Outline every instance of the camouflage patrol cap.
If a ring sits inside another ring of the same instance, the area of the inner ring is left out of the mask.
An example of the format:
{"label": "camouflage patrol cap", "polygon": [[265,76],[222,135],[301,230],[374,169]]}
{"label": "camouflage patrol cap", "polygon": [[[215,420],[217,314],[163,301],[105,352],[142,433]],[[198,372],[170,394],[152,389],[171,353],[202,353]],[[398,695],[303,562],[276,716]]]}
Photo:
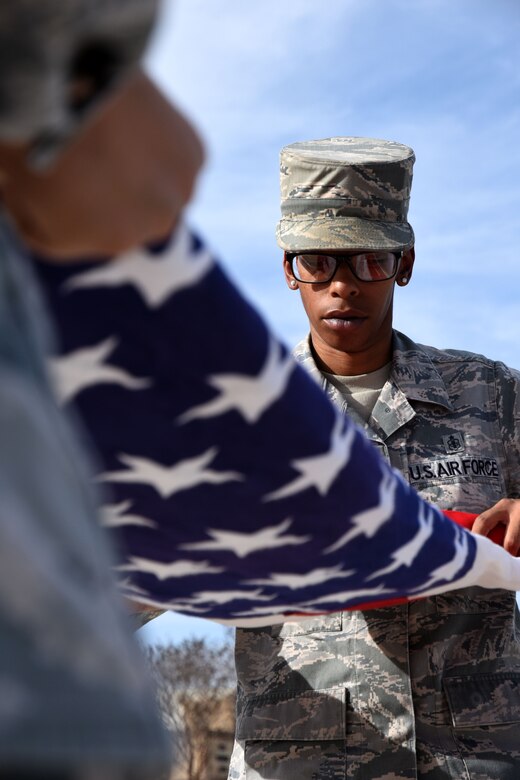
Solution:
{"label": "camouflage patrol cap", "polygon": [[339,137],[294,143],[283,148],[280,155],[281,207],[282,216],[276,231],[278,244],[286,251],[321,249],[376,249],[399,250],[408,248],[414,244],[414,233],[407,219],[415,155],[410,147],[391,141],[359,137]]}

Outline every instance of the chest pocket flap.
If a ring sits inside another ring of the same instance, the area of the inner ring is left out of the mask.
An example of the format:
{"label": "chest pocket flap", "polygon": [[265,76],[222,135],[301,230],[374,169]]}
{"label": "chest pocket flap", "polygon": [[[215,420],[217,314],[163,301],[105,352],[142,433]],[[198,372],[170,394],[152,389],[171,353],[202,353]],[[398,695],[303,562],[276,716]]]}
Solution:
{"label": "chest pocket flap", "polygon": [[468,729],[484,726],[503,725],[520,721],[520,673],[505,673],[444,677],[443,684],[449,705],[453,726],[460,729]]}
{"label": "chest pocket flap", "polygon": [[243,740],[309,740],[318,741],[343,739],[345,735],[345,689],[339,687],[325,690],[306,691],[292,695],[285,694],[281,695],[269,694],[248,697],[237,719],[237,738]]}

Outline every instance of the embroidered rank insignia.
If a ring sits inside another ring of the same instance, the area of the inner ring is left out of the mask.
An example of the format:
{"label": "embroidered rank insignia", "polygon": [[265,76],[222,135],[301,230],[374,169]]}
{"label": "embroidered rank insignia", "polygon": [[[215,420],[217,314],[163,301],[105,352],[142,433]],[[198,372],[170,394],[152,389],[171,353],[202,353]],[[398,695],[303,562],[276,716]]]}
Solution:
{"label": "embroidered rank insignia", "polygon": [[458,433],[452,433],[447,436],[443,436],[442,439],[446,452],[446,453],[450,454],[464,451],[464,438],[462,434]]}

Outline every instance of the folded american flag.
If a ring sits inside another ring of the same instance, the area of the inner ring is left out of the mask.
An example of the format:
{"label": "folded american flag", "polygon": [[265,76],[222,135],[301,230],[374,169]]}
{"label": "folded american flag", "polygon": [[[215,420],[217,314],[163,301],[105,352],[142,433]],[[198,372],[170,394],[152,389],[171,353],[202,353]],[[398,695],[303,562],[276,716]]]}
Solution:
{"label": "folded american flag", "polygon": [[520,588],[520,562],[488,540],[468,533],[422,500],[378,455],[361,431],[335,409],[231,283],[204,244],[183,225],[167,243],[129,253],[113,261],[55,265],[46,261],[35,264],[60,330],[61,354],[52,359],[52,368],[63,402],[76,405],[95,443],[101,463],[99,480],[110,487],[111,501],[104,509],[104,523],[117,535],[123,556],[118,568],[125,594],[140,601],[237,625],[265,625],[291,614],[313,614],[429,594],[475,584],[489,587]]}

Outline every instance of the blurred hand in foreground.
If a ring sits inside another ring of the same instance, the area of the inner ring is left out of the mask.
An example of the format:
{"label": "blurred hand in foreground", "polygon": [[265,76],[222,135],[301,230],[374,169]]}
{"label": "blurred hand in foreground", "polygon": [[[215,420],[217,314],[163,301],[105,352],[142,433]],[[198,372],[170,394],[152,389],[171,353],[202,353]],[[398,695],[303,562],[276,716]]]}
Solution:
{"label": "blurred hand in foreground", "polygon": [[110,96],[85,124],[81,131],[48,170],[36,171],[27,164],[27,147],[0,144],[1,187],[3,200],[23,239],[30,248],[57,261],[101,257],[115,254],[167,235],[172,229],[192,194],[197,174],[203,162],[203,147],[194,129],[142,71],[137,71]]}

